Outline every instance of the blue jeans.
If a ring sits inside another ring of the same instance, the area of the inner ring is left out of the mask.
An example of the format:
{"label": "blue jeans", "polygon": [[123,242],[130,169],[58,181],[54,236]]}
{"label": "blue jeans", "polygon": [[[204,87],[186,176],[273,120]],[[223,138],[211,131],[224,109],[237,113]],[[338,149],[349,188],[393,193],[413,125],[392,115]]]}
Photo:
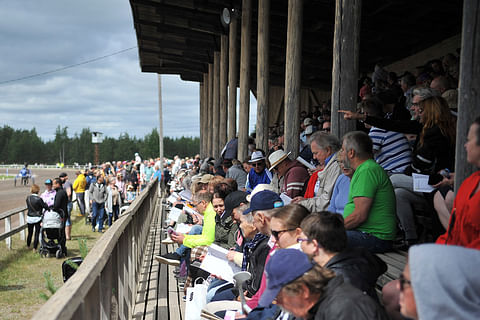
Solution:
{"label": "blue jeans", "polygon": [[112,208],[113,211],[112,212],[108,212],[108,226],[111,226],[112,224],[112,218],[113,216],[113,221],[116,221],[118,219],[119,211],[119,205],[113,205]]}
{"label": "blue jeans", "polygon": [[103,221],[105,209],[104,203],[99,203],[93,202],[92,205],[92,228],[95,229],[98,221],[98,231],[102,231],[103,229],[103,225],[104,221]]}
{"label": "blue jeans", "polygon": [[[200,225],[194,225],[188,234],[191,235],[198,235],[202,233],[203,227]],[[189,249],[191,249],[183,245],[179,246],[176,250],[176,253],[183,257],[186,253],[188,248]],[[190,250],[187,251],[190,252]]]}
{"label": "blue jeans", "polygon": [[67,211],[66,221],[65,225],[67,226],[71,226],[71,213],[73,206],[73,202],[69,201],[67,204],[67,209],[68,213]]}
{"label": "blue jeans", "polygon": [[355,247],[364,247],[369,251],[373,253],[381,253],[393,250],[392,249],[393,241],[380,239],[370,234],[357,230],[347,230],[348,247],[352,248]]}

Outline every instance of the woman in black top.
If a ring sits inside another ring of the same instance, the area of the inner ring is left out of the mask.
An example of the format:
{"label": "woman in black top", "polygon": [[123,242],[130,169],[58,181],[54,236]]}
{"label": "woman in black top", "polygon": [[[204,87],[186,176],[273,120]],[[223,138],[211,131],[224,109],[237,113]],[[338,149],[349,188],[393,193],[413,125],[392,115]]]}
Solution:
{"label": "woman in black top", "polygon": [[34,237],[33,250],[35,251],[37,248],[39,240],[40,226],[42,219],[43,213],[43,209],[48,210],[48,207],[43,200],[38,194],[40,189],[38,185],[33,184],[31,188],[31,195],[27,196],[26,202],[28,211],[27,216],[27,226],[28,230],[27,237],[27,246],[30,247],[32,236],[34,230]]}

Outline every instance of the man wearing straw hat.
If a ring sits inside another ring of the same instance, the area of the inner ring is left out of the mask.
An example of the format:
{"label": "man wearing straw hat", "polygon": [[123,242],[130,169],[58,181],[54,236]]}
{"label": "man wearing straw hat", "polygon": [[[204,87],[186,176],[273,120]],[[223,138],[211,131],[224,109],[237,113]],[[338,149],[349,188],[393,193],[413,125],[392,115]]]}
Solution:
{"label": "man wearing straw hat", "polygon": [[301,163],[296,160],[292,160],[287,156],[292,152],[286,153],[282,150],[278,150],[269,155],[269,161],[271,165],[269,171],[275,171],[279,178],[284,178],[283,186],[280,187],[280,192],[285,194],[289,197],[292,198],[303,195],[305,185],[309,178],[309,175],[307,170]]}

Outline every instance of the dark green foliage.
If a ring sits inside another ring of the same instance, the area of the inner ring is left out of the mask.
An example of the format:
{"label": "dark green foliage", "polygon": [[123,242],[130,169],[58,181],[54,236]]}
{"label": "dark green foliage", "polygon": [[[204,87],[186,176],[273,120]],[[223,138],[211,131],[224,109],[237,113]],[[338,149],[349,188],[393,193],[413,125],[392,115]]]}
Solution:
{"label": "dark green foliage", "polygon": [[[91,132],[89,128],[83,128],[80,134],[76,133],[70,138],[68,134],[68,127],[57,126],[54,140],[44,142],[39,138],[35,129],[30,130],[14,129],[5,125],[0,131],[0,163],[4,164],[19,163],[41,163],[52,164],[60,162],[67,164],[77,163],[82,164],[94,162],[95,152],[95,146],[91,142]],[[128,133],[123,133],[117,138],[105,137],[103,143],[99,144],[99,158],[100,162],[116,160],[133,160],[135,152],[139,152],[143,159],[159,157],[159,138],[157,129],[153,129],[150,133],[146,134],[143,139],[129,136]],[[165,157],[172,158],[176,155],[182,157],[193,156],[199,152],[199,137],[186,137],[176,138],[164,137],[164,149]]]}

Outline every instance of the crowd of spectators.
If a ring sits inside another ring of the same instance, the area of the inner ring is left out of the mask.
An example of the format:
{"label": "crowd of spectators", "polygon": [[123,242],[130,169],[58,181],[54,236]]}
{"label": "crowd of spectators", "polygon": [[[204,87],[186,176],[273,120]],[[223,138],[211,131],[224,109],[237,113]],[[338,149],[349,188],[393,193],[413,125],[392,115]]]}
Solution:
{"label": "crowd of spectators", "polygon": [[[171,206],[182,210],[179,219],[167,221],[170,228],[189,224],[190,232],[171,231],[162,243],[180,245],[176,251],[155,257],[158,262],[177,266],[176,277],[185,278],[184,290],[200,276],[208,280],[207,311],[224,317],[226,310],[237,310],[237,318],[260,319],[399,319],[405,317],[416,319],[471,319],[480,317],[480,280],[470,268],[467,259],[480,260],[480,236],[480,170],[463,182],[455,197],[453,191],[456,132],[456,89],[458,81],[458,60],[451,54],[442,59],[430,61],[414,75],[408,72],[399,77],[377,65],[371,77],[361,78],[357,111],[340,110],[345,121],[357,120],[357,129],[340,138],[330,134],[330,113],[328,101],[309,114],[302,111],[299,158],[291,158],[291,150],[283,150],[283,124],[270,127],[269,150],[256,149],[254,137],[249,141],[249,159],[237,159],[237,138],[227,142],[220,158],[174,160],[169,192],[178,196]],[[224,258],[252,276],[240,291],[231,282],[202,270],[201,263],[213,243],[229,250]],[[409,260],[400,278],[384,286],[383,295],[377,295],[375,288],[378,279],[387,269],[387,265],[376,255],[398,249],[409,250]],[[465,146],[468,162],[480,168],[480,117],[471,123]],[[427,213],[437,228],[430,228],[429,238],[419,238],[425,227],[417,223],[417,216]],[[433,193],[418,192],[413,186],[416,174],[426,176]],[[179,196],[180,191],[187,192],[191,197]],[[434,299],[429,298],[434,292],[441,295]],[[239,302],[246,295],[246,306]]]}

